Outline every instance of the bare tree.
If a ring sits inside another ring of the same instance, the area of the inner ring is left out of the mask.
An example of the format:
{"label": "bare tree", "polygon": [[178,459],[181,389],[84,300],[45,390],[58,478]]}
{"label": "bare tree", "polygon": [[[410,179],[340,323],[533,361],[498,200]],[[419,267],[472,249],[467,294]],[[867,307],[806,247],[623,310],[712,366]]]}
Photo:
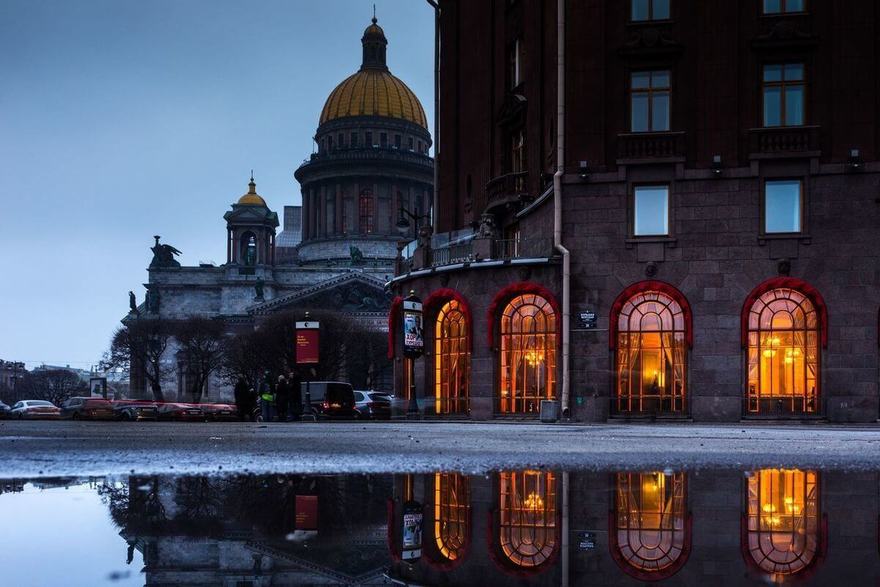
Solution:
{"label": "bare tree", "polygon": [[187,383],[194,402],[199,403],[206,384],[211,374],[220,369],[224,359],[224,340],[225,326],[222,321],[198,317],[192,317],[180,322],[175,329],[175,334],[186,369]]}
{"label": "bare tree", "polygon": [[65,369],[52,369],[27,373],[20,383],[22,395],[28,399],[47,400],[58,406],[71,397],[88,392],[88,384],[81,379],[77,374]]}
{"label": "bare tree", "polygon": [[173,325],[170,321],[160,318],[138,318],[127,322],[114,333],[109,350],[105,356],[105,366],[120,367],[129,372],[138,371],[142,373],[150,387],[155,401],[165,401],[161,385],[163,380],[174,368],[162,360],[172,335]]}
{"label": "bare tree", "polygon": [[254,390],[259,389],[259,385],[265,373],[271,369],[271,351],[266,343],[266,338],[261,331],[251,331],[227,337],[224,346],[224,354],[219,373],[229,384],[234,384],[241,378],[245,379]]}

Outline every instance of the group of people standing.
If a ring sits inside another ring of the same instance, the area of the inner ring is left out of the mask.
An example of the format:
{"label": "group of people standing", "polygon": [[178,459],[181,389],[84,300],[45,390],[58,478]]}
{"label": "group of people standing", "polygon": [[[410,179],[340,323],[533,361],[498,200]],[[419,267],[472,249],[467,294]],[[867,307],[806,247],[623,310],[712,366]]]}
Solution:
{"label": "group of people standing", "polygon": [[301,419],[303,412],[303,401],[301,388],[302,378],[294,368],[285,375],[281,374],[274,381],[268,373],[261,382],[258,393],[243,377],[238,380],[234,388],[235,403],[238,409],[240,417],[244,420],[255,420],[257,404],[263,422],[277,421],[281,422],[296,421]]}

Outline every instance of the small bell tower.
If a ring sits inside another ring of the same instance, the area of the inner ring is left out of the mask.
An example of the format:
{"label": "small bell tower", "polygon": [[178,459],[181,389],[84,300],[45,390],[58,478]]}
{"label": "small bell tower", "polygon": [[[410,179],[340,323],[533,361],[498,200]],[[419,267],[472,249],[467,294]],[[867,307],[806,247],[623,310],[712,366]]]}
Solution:
{"label": "small bell tower", "polygon": [[256,191],[256,186],[252,172],[247,192],[224,215],[227,225],[227,265],[238,265],[240,274],[254,274],[257,266],[273,266],[275,262],[275,239],[276,229],[279,225],[277,214],[269,209],[265,201]]}

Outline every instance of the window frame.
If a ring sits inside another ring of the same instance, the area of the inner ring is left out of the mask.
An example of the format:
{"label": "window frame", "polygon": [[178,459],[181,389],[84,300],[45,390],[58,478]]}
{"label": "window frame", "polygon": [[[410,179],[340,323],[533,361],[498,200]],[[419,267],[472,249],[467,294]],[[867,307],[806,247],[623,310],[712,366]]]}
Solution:
{"label": "window frame", "polygon": [[375,234],[375,198],[371,189],[364,189],[359,193],[358,204],[358,226],[359,234],[364,235]]}
{"label": "window frame", "polygon": [[[634,183],[630,189],[629,198],[628,229],[629,239],[642,242],[647,241],[666,241],[674,239],[673,232],[673,221],[672,182],[644,182]],[[658,188],[665,187],[667,191],[666,210],[667,232],[664,234],[636,234],[636,215],[637,211],[636,204],[637,200],[636,196],[638,189],[651,188]]]}
{"label": "window frame", "polygon": [[[808,236],[807,231],[807,216],[806,212],[807,202],[806,194],[807,184],[805,177],[791,176],[782,176],[778,177],[768,177],[762,178],[760,202],[760,229],[759,234],[762,239],[785,238],[795,238]],[[799,204],[799,217],[800,231],[794,232],[767,232],[767,184],[775,182],[789,182],[791,181],[798,181],[800,185]]]}
{"label": "window frame", "polygon": [[[467,414],[470,410],[469,406],[471,375],[471,359],[470,320],[469,311],[464,302],[453,297],[439,303],[433,322],[433,334],[434,406],[435,414]],[[463,379],[463,385],[459,395],[453,395],[450,385],[450,377],[453,373]],[[449,358],[456,358],[455,369],[448,362]],[[456,326],[457,335],[450,335],[452,325]]]}
{"label": "window frame", "polygon": [[650,23],[667,22],[672,20],[673,4],[673,0],[668,0],[669,5],[668,16],[661,18],[654,18],[654,6],[655,0],[648,0],[648,18],[637,20],[634,17],[633,5],[636,0],[630,0],[629,5],[629,17],[628,22],[632,24],[641,24]]}
{"label": "window frame", "polygon": [[[630,69],[627,82],[628,108],[628,132],[633,134],[666,133],[672,132],[673,124],[672,112],[673,108],[673,72],[671,67],[658,67],[643,69]],[[660,130],[653,130],[654,115],[653,102],[654,94],[666,93],[667,97],[667,114],[668,124],[666,129]],[[647,124],[647,130],[635,130],[633,122],[634,98],[638,95],[647,96],[648,101]],[[647,88],[633,88],[633,77],[637,74],[649,74],[649,84]],[[668,85],[664,87],[654,87],[654,74],[666,72],[668,79]]]}
{"label": "window frame", "polygon": [[[779,129],[802,128],[809,125],[809,113],[808,109],[809,99],[808,68],[806,60],[785,60],[781,61],[764,61],[759,68],[760,106],[759,113],[759,127],[765,129]],[[802,120],[800,124],[788,124],[786,118],[786,90],[799,85],[802,89]],[[780,125],[767,125],[766,120],[766,92],[768,88],[778,88],[780,92],[780,109],[779,113]],[[769,66],[778,66],[782,68],[782,79],[777,82],[765,82],[765,69]],[[789,81],[785,80],[785,67],[792,65],[801,65],[803,74],[802,79]]]}
{"label": "window frame", "polygon": [[786,10],[786,6],[790,0],[780,0],[780,10],[775,12],[767,12],[765,9],[765,0],[758,0],[758,4],[759,14],[762,16],[776,17],[790,15],[799,15],[808,13],[809,9],[809,0],[801,0],[803,4],[803,8],[800,10]]}

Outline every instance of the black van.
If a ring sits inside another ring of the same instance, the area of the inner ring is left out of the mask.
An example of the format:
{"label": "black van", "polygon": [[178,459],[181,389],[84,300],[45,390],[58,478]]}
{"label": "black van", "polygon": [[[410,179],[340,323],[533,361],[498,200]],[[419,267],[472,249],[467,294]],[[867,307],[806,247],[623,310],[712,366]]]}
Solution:
{"label": "black van", "polygon": [[314,381],[309,383],[303,382],[301,388],[304,415],[310,412],[307,404],[307,388],[309,392],[312,410],[318,418],[327,419],[354,419],[356,415],[354,394],[352,386],[348,383],[342,382]]}

